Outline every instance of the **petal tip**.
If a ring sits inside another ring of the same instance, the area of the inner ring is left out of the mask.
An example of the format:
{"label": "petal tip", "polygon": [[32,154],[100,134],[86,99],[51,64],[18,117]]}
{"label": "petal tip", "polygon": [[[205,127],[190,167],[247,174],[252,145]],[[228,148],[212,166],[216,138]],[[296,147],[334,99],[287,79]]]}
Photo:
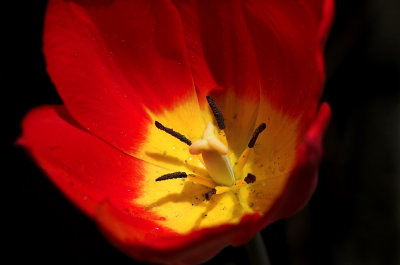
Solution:
{"label": "petal tip", "polygon": [[331,108],[328,103],[324,102],[323,102],[320,107],[314,121],[310,127],[307,133],[306,137],[308,140],[312,140],[314,142],[321,143],[323,135],[327,128],[328,127],[331,115]]}

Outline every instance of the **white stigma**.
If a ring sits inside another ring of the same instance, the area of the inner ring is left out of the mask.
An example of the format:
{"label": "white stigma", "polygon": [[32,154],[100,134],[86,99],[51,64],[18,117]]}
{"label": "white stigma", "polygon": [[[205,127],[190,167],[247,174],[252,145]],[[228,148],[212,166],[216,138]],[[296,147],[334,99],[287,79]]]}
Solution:
{"label": "white stigma", "polygon": [[216,184],[227,186],[233,186],[235,183],[235,178],[232,167],[229,160],[227,156],[228,149],[215,135],[214,131],[214,127],[210,121],[205,128],[202,139],[196,141],[192,143],[189,148],[189,152],[194,155],[198,155],[201,154],[206,168],[210,176]]}

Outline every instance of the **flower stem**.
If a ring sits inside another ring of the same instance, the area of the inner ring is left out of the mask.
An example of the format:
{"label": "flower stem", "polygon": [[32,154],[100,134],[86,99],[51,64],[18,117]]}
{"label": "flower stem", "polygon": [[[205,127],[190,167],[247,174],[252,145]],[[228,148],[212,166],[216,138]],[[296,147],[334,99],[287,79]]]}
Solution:
{"label": "flower stem", "polygon": [[247,253],[249,257],[250,263],[252,265],[268,265],[272,264],[270,263],[268,255],[264,242],[260,233],[258,233],[245,245]]}

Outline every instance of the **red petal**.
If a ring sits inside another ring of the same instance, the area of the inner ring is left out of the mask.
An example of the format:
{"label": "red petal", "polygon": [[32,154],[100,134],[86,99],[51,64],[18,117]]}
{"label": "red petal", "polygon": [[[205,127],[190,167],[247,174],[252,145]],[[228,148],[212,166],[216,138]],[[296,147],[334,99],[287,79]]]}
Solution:
{"label": "red petal", "polygon": [[[257,232],[253,228],[253,224],[260,220],[260,216],[256,214],[244,216],[241,222],[237,225],[225,225],[197,230],[185,235],[175,235],[171,234],[166,237],[162,237],[163,233],[155,226],[150,230],[143,222],[134,216],[128,218],[109,204],[104,204],[99,213],[98,219],[101,227],[110,240],[114,244],[119,248],[136,259],[154,263],[169,264],[199,264],[205,262],[211,258],[237,238],[244,238],[249,239]],[[147,232],[147,236],[142,241],[138,242],[137,226]]]}
{"label": "red petal", "polygon": [[[153,122],[149,117],[147,111],[158,112],[171,108],[180,102],[196,96],[187,60],[185,56],[185,45],[179,15],[172,4],[167,1],[159,1],[153,2],[145,0],[131,1],[72,1],[54,0],[49,3],[45,22],[44,39],[44,50],[48,66],[48,71],[68,110],[78,122],[88,129],[127,153],[134,153],[146,132],[146,125]],[[193,106],[192,116],[199,112],[198,107]]]}
{"label": "red petal", "polygon": [[[323,78],[323,62],[317,56],[322,55],[322,44],[326,36],[332,19],[333,9],[333,0],[322,1],[318,0],[276,1],[271,0],[233,1],[185,1],[173,0],[181,16],[190,61],[194,79],[200,100],[204,100],[205,96],[212,90],[234,91],[241,96],[258,99],[261,78],[263,89],[269,92],[273,90],[272,83],[280,80],[282,85],[274,93],[278,94],[283,93],[287,97],[289,92],[302,93],[314,90],[320,91]],[[315,78],[320,86],[305,87]],[[308,80],[303,84],[295,81]],[[289,82],[287,87],[283,81]]]}
{"label": "red petal", "polygon": [[259,94],[259,77],[257,60],[249,30],[247,26],[243,12],[243,3],[240,1],[174,1],[181,17],[190,61],[194,80],[200,101],[204,101],[206,95],[221,91],[225,93],[229,91],[235,92],[238,96],[253,100],[255,104],[258,104]]}
{"label": "red petal", "polygon": [[140,209],[132,209],[132,201],[139,191],[142,166],[143,162],[123,153],[81,128],[70,116],[63,106],[45,106],[32,110],[23,121],[23,134],[18,142],[27,148],[54,183],[87,214],[93,217],[99,204],[107,200],[117,206],[119,210],[139,211],[138,214],[149,215]]}
{"label": "red petal", "polygon": [[[200,103],[204,103],[205,95],[211,95],[217,102],[225,118],[227,138],[230,143],[230,149],[239,154],[244,148],[252,133],[250,128],[254,127],[259,103],[260,85],[257,61],[250,34],[243,15],[242,4],[238,1],[174,1],[181,16],[193,77]],[[205,103],[201,107],[207,107]]]}
{"label": "red petal", "polygon": [[[323,49],[323,43],[333,16],[333,0],[317,1],[300,0],[289,4],[285,1],[254,1],[246,6],[245,13],[247,24],[251,33],[258,61],[262,87],[261,98],[271,103],[277,109],[281,110],[296,119],[302,116],[301,130],[306,129],[314,117],[321,93],[324,79],[324,68],[322,59]],[[262,104],[260,110],[260,117],[267,116],[264,112]]]}
{"label": "red petal", "polygon": [[[215,97],[226,117],[228,140],[235,145],[229,147],[236,152],[241,152],[251,135],[251,130],[255,125],[257,111],[260,111],[259,122],[266,122],[265,102],[272,103],[274,107],[296,118],[301,114],[305,120],[302,130],[308,127],[308,123],[314,116],[320,96],[324,74],[322,55],[323,43],[332,18],[333,8],[333,1],[304,0],[294,1],[255,1],[174,1],[181,16],[193,77],[201,103],[207,93]],[[235,96],[231,97],[228,91],[233,91]]]}
{"label": "red petal", "polygon": [[330,119],[331,113],[331,109],[327,103],[323,103],[320,107],[318,114],[308,129],[304,140],[297,149],[297,159],[296,164],[289,178],[283,193],[281,195],[277,200],[269,213],[264,217],[259,227],[263,227],[277,220],[291,216],[303,208],[308,201],[315,190],[318,179],[318,170],[321,158],[322,158],[322,138]]}

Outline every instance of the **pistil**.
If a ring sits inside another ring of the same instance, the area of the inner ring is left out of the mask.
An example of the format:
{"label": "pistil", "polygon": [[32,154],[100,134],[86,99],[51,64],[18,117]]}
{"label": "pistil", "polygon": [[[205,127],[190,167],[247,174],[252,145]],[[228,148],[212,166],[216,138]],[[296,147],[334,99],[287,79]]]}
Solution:
{"label": "pistil", "polygon": [[210,176],[216,184],[227,186],[233,186],[235,183],[235,178],[232,167],[229,160],[227,156],[228,150],[226,146],[215,136],[214,131],[214,127],[211,122],[209,122],[203,134],[203,138],[194,142],[189,148],[189,152],[194,155],[198,155],[201,154],[206,168]]}

